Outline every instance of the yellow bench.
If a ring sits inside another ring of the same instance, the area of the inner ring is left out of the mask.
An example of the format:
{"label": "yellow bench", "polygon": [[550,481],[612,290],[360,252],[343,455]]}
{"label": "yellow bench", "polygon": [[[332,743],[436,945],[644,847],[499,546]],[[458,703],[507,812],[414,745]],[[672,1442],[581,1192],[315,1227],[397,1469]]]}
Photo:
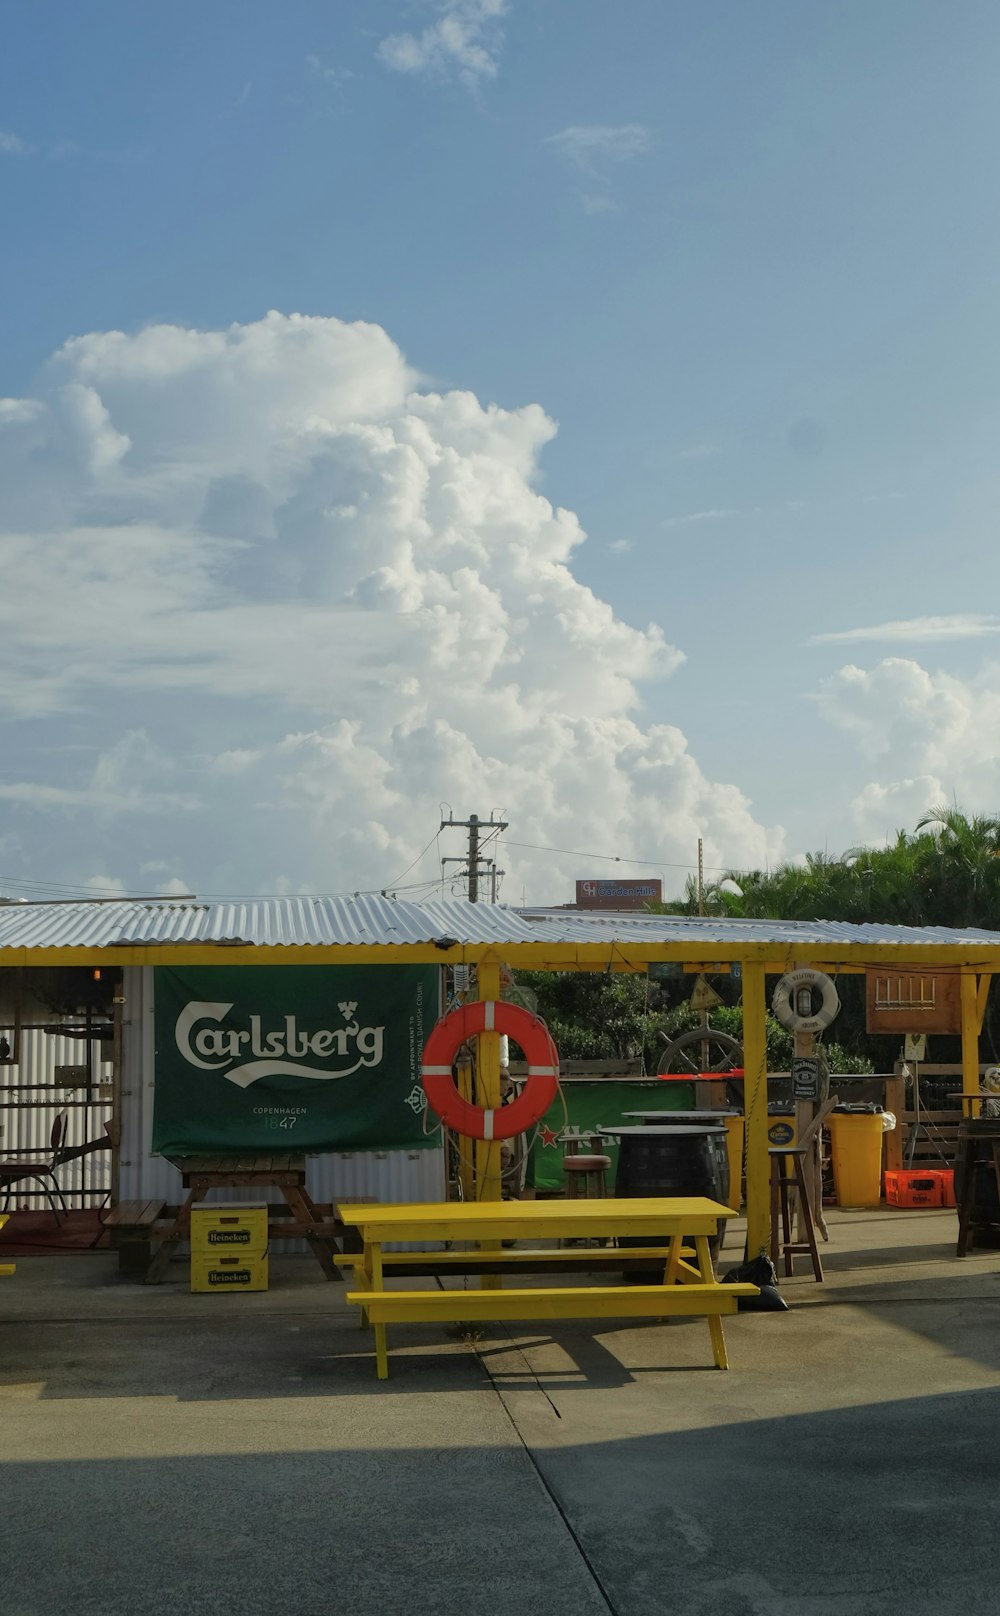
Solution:
{"label": "yellow bench", "polygon": [[[664,1265],[672,1253],[671,1246],[650,1247],[612,1246],[567,1249],[481,1250],[461,1250],[382,1252],[381,1261],[384,1269],[410,1269],[431,1274],[443,1270],[473,1273],[488,1268],[515,1270],[519,1268],[550,1273],[564,1267],[583,1266],[614,1268],[641,1263],[652,1268]],[[338,1266],[346,1268],[364,1267],[364,1251],[337,1254]],[[693,1248],[685,1246],[680,1255],[687,1258],[696,1255]]]}
{"label": "yellow bench", "polygon": [[[0,1277],[8,1277],[12,1275],[16,1272],[16,1264],[12,1263],[0,1263]],[[0,1213],[0,1230],[8,1222],[9,1214]]]}
{"label": "yellow bench", "polygon": [[[521,1321],[596,1318],[704,1316],[712,1323],[737,1311],[739,1298],[759,1295],[758,1288],[751,1284],[687,1283],[678,1286],[650,1285],[598,1286],[491,1290],[419,1291],[364,1291],[349,1293],[347,1300],[362,1307],[373,1325],[406,1322],[424,1323]],[[722,1330],[712,1335],[716,1367],[729,1368]]]}
{"label": "yellow bench", "polygon": [[[721,1217],[736,1215],[731,1210],[703,1197],[654,1197],[551,1202],[380,1204],[340,1206],[342,1223],[360,1230],[364,1252],[354,1261],[356,1289],[347,1296],[374,1330],[378,1378],[388,1376],[386,1325],[391,1322],[475,1322],[480,1320],[703,1316],[708,1321],[716,1366],[728,1368],[721,1316],[735,1312],[740,1297],[758,1294],[755,1286],[722,1285],[716,1282],[709,1243]],[[501,1288],[498,1269],[542,1265],[556,1269],[582,1263],[599,1266],[658,1261],[664,1263],[663,1282],[653,1285],[540,1286],[536,1288]],[[481,1272],[481,1290],[386,1290],[385,1281],[393,1271],[408,1267],[425,1271]],[[513,1252],[502,1247],[503,1240],[548,1238],[606,1238],[622,1242],[615,1248]],[[383,1244],[437,1241],[473,1241],[479,1251],[434,1251],[426,1249],[386,1253]],[[639,1238],[652,1240],[649,1246],[629,1244]]]}

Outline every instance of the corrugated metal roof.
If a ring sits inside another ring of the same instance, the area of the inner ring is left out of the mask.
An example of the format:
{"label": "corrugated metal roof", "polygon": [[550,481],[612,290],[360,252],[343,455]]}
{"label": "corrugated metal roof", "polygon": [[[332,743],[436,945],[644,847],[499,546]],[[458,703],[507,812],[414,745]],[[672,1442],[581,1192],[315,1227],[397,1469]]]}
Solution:
{"label": "corrugated metal roof", "polygon": [[690,943],[693,960],[715,945],[726,952],[743,944],[772,944],[777,951],[864,945],[1000,947],[1000,933],[974,929],[924,928],[818,921],[736,920],[722,918],[554,909],[518,909],[451,899],[430,900],[420,903],[364,894],[348,898],[270,898],[237,903],[182,900],[0,905],[0,949],[88,949],[182,945],[278,947],[441,944],[447,939],[467,946],[524,943]]}
{"label": "corrugated metal roof", "polygon": [[586,940],[619,939],[623,940],[677,942],[692,941],[702,948],[716,943],[723,947],[743,943],[764,943],[779,948],[828,945],[974,946],[1000,946],[1000,933],[975,928],[907,927],[874,922],[862,923],[695,917],[634,913],[569,912],[556,910],[521,910],[522,916],[542,923],[569,921],[566,930],[551,933],[565,940],[585,941],[579,928],[582,922],[594,930]]}

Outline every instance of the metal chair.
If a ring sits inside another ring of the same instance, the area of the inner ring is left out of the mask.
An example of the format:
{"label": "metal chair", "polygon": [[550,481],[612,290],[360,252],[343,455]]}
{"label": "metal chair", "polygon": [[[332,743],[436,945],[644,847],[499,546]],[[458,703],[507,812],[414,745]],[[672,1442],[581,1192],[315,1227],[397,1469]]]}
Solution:
{"label": "metal chair", "polygon": [[63,1148],[67,1127],[67,1113],[64,1109],[55,1116],[50,1133],[51,1158],[48,1163],[26,1160],[0,1159],[0,1189],[3,1193],[2,1209],[6,1210],[9,1203],[12,1189],[15,1184],[28,1180],[35,1180],[47,1197],[58,1226],[60,1220],[59,1211],[56,1202],[57,1195],[64,1215],[68,1216],[68,1208],[55,1172],[63,1161]]}

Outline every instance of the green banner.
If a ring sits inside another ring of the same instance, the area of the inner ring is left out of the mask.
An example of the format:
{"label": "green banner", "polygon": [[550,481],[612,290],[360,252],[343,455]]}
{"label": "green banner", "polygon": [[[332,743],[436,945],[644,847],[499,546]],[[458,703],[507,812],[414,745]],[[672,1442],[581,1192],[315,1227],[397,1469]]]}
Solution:
{"label": "green banner", "polygon": [[423,1044],[438,1015],[439,973],[435,966],[375,966],[203,967],[155,969],[155,1087],[153,1150],[169,1155],[252,1150],[382,1150],[430,1146],[439,1140],[424,1133],[424,1098],[419,1076]]}
{"label": "green banner", "polygon": [[[543,1120],[533,1146],[526,1181],[544,1194],[561,1191],[566,1187],[563,1169],[564,1145],[560,1138],[567,1126],[584,1134],[602,1127],[612,1127],[626,1120],[631,1127],[639,1124],[627,1114],[645,1109],[680,1110],[690,1108],[693,1103],[693,1086],[688,1083],[655,1081],[573,1081],[563,1083],[566,1109],[558,1098]],[[601,1152],[610,1156],[612,1164],[606,1176],[609,1190],[614,1185],[618,1154],[618,1141],[606,1137],[601,1145]]]}

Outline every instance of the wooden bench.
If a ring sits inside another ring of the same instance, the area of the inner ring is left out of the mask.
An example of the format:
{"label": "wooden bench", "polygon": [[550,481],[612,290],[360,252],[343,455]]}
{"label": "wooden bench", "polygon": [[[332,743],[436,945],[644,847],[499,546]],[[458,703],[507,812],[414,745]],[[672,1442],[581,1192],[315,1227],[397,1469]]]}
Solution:
{"label": "wooden bench", "polygon": [[121,1275],[129,1277],[144,1276],[150,1264],[152,1252],[152,1237],[158,1220],[165,1210],[166,1204],[163,1200],[137,1200],[121,1202],[103,1218],[103,1226],[111,1231],[112,1244],[118,1253],[118,1270]]}
{"label": "wooden bench", "polygon": [[181,1244],[189,1239],[191,1209],[215,1189],[248,1189],[263,1197],[270,1188],[278,1190],[290,1216],[269,1223],[269,1238],[304,1238],[330,1281],[343,1278],[337,1264],[337,1239],[345,1234],[339,1221],[326,1220],[306,1189],[306,1153],[293,1151],[262,1155],[251,1153],[195,1154],[166,1154],[164,1158],[179,1172],[187,1194],[162,1238],[142,1278],[149,1285],[166,1279],[171,1261]]}
{"label": "wooden bench", "polygon": [[630,1285],[618,1287],[573,1287],[493,1290],[361,1291],[348,1293],[347,1301],[359,1305],[374,1325],[403,1322],[487,1322],[560,1319],[697,1316],[708,1318],[716,1367],[729,1368],[720,1318],[737,1312],[739,1298],[759,1295],[758,1287],[750,1284],[685,1283],[677,1285]]}

